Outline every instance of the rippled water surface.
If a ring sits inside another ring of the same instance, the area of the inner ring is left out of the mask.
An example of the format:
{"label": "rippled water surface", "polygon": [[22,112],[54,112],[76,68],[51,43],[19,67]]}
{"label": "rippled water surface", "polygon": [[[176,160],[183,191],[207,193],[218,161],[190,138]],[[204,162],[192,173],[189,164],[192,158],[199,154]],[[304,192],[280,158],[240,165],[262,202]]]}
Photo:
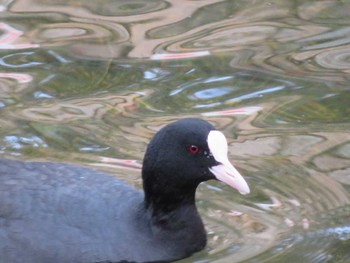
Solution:
{"label": "rippled water surface", "polygon": [[109,172],[137,187],[141,186],[139,175],[144,151],[148,141],[159,128],[168,123],[184,117],[199,117],[210,121],[227,135],[229,142],[230,158],[246,178],[252,189],[251,195],[243,196],[217,182],[209,182],[201,185],[197,194],[197,202],[208,232],[209,244],[205,250],[180,262],[350,262],[350,6],[348,1],[258,1],[174,0],[124,1],[2,0],[0,4],[0,156],[28,160],[62,161],[82,164]]}

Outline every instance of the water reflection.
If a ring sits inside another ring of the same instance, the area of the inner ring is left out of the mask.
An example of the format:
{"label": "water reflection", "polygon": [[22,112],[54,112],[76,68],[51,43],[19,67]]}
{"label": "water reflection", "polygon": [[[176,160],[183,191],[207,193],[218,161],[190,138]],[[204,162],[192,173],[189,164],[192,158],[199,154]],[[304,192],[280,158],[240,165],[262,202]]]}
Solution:
{"label": "water reflection", "polygon": [[201,117],[211,122],[228,136],[230,157],[252,187],[252,195],[242,197],[215,181],[201,185],[198,192],[198,205],[207,226],[209,244],[205,251],[181,262],[304,262],[349,262],[350,169],[349,102],[349,6],[338,1],[320,1],[291,3],[287,1],[130,1],[108,1],[102,2],[18,0],[4,3],[0,28],[0,152],[2,156],[16,156],[23,159],[40,159],[80,163],[107,171],[136,186],[141,187],[139,172],[146,144],[156,131],[168,123],[184,117]]}
{"label": "water reflection", "polygon": [[27,83],[32,81],[32,76],[28,75],[30,74],[20,73],[10,73],[0,72],[0,78],[5,78],[14,79],[18,81],[18,83]]}
{"label": "water reflection", "polygon": [[[35,54],[34,52],[20,52],[18,53],[4,56],[0,61],[0,65],[6,68],[25,68],[38,66],[43,64],[42,62],[30,61],[27,62],[27,60],[31,60],[30,57],[31,56]],[[20,59],[21,63],[22,64],[15,64],[11,61],[19,61]]]}
{"label": "water reflection", "polygon": [[2,31],[2,35],[0,37],[0,49],[5,49],[3,50],[10,49],[21,49],[36,48],[40,46],[38,44],[22,43],[16,43],[21,40],[21,36],[24,35],[22,31],[16,29],[8,24],[0,22],[0,30]]}
{"label": "water reflection", "polygon": [[[341,27],[333,30],[317,19],[326,13],[328,18],[349,8],[341,3],[327,2],[313,3],[312,7],[304,2],[296,10],[301,19],[295,16],[294,11],[287,2],[256,2],[204,1],[193,3],[186,1],[147,1],[147,3],[136,1],[126,3],[117,1],[109,2],[99,5],[74,1],[69,6],[62,2],[14,1],[9,11],[16,13],[50,12],[58,16],[49,23],[41,24],[33,31],[28,31],[28,35],[33,35],[36,40],[48,47],[65,45],[70,54],[74,56],[95,58],[96,59],[133,57],[140,58],[152,58],[160,53],[209,52],[230,52],[236,54],[235,67],[245,68],[253,63],[260,70],[281,73],[286,72],[291,75],[310,76],[321,79],[339,79],[339,74],[332,74],[329,70],[341,69],[347,71],[348,67],[348,46],[347,27]],[[66,20],[61,14],[69,16],[74,22]],[[314,63],[320,66],[315,73]],[[302,19],[309,20],[306,25]],[[20,32],[8,25],[15,32]]]}

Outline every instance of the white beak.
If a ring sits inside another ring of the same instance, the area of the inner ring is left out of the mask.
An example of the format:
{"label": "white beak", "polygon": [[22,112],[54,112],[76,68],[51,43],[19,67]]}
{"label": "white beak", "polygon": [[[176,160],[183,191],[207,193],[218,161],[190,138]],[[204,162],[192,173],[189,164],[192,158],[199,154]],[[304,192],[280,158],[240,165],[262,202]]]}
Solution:
{"label": "white beak", "polygon": [[238,190],[242,194],[246,194],[250,193],[250,189],[247,183],[241,175],[229,161],[227,155],[227,142],[224,134],[219,131],[214,130],[209,132],[208,138],[207,140],[209,148],[212,154],[216,161],[220,163],[220,164],[209,168],[209,169],[217,179],[221,181]]}

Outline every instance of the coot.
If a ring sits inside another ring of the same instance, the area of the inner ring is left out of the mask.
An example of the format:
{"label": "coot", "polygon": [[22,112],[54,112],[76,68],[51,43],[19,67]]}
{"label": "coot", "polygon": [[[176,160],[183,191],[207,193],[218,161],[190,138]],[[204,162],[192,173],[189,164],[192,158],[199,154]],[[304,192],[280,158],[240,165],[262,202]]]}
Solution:
{"label": "coot", "polygon": [[247,194],[250,190],[244,179],[230,163],[227,156],[227,143],[224,135],[207,122],[199,119],[184,119],[165,126],[154,137],[148,146],[143,163],[142,174],[144,192],[140,192],[108,174],[68,164],[44,162],[24,162],[5,159],[0,159],[0,262],[53,263],[125,262],[168,262],[186,257],[206,246],[206,235],[204,227],[195,205],[195,192],[199,183],[211,179],[217,179],[235,188],[242,194]]}

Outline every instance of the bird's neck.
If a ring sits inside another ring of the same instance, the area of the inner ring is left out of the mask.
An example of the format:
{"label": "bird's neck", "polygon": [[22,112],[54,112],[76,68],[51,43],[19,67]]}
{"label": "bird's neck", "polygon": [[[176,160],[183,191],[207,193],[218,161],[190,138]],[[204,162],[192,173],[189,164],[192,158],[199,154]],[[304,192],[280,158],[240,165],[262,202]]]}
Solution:
{"label": "bird's neck", "polygon": [[169,247],[172,254],[175,250],[177,256],[181,254],[180,258],[188,256],[195,252],[202,250],[206,244],[206,232],[202,221],[196,207],[194,200],[194,193],[193,195],[193,202],[188,202],[188,197],[186,202],[181,202],[180,200],[176,200],[176,202],[170,203],[164,200],[161,201],[157,200],[157,203],[150,203],[147,209],[150,222],[151,231],[157,238],[164,247],[166,251]]}
{"label": "bird's neck", "polygon": [[[195,203],[195,193],[199,182],[186,180],[174,180],[179,177],[168,176],[161,171],[152,169],[152,166],[144,165],[143,172],[144,208],[146,210],[147,220],[150,231],[154,237],[158,240],[158,244],[162,244],[162,250],[169,250],[169,254],[175,251],[177,255],[187,256],[204,248],[206,244],[206,233],[201,219],[198,213]],[[158,180],[158,178],[167,178],[167,181]]]}
{"label": "bird's neck", "polygon": [[150,211],[151,211],[153,216],[171,213],[177,211],[183,207],[188,207],[196,210],[195,201],[195,189],[190,189],[186,190],[186,189],[177,190],[166,188],[168,189],[151,189],[155,191],[149,192],[145,192],[145,201],[144,199],[145,207]]}

